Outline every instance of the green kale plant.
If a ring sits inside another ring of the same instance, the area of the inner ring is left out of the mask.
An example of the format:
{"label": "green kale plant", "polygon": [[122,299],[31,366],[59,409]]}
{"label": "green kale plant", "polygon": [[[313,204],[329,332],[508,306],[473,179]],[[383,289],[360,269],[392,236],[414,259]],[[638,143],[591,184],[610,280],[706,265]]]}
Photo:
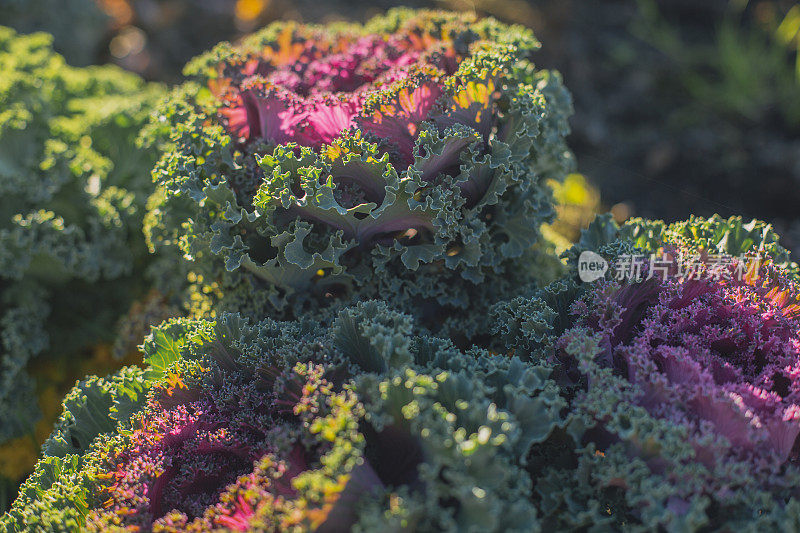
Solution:
{"label": "green kale plant", "polygon": [[[20,448],[29,449],[36,440],[35,425],[41,416],[39,396],[49,411],[48,397],[62,394],[76,377],[94,369],[83,367],[100,343],[113,343],[116,323],[128,310],[133,300],[144,295],[148,286],[143,274],[150,262],[141,229],[145,203],[152,186],[148,177],[155,153],[136,146],[137,134],[164,91],[158,86],[145,84],[138,78],[113,67],[72,68],[51,48],[51,38],[45,34],[19,35],[9,28],[0,27],[0,236],[0,444],[17,438],[12,446],[0,448],[0,474],[13,478],[31,466],[35,455],[18,453]],[[51,421],[46,421],[43,438]]]}

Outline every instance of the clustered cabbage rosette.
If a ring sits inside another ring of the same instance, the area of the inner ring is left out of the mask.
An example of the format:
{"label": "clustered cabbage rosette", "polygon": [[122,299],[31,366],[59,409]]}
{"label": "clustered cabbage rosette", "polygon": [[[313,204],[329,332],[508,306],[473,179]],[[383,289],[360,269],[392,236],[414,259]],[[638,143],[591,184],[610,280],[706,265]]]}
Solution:
{"label": "clustered cabbage rosette", "polygon": [[373,300],[341,311],[329,329],[310,321],[249,323],[239,315],[223,315],[215,322],[174,319],[154,329],[143,345],[147,369],[131,367],[109,378],[91,378],[79,384],[66,399],[64,415],[43,449],[44,457],[0,525],[11,531],[42,530],[206,531],[216,529],[233,530],[330,531],[396,529],[427,531],[528,531],[541,525],[532,486],[540,462],[534,458],[565,425],[564,402],[544,365],[527,365],[517,358],[500,358],[477,348],[466,354],[446,340],[419,334],[411,318]]}
{"label": "clustered cabbage rosette", "polygon": [[[10,511],[0,518],[0,529],[58,531],[353,531],[768,530],[800,523],[800,292],[796,267],[768,224],[716,217],[671,223],[634,219],[620,226],[601,216],[564,255],[569,275],[542,288],[536,278],[538,227],[553,211],[543,179],[559,179],[571,162],[563,145],[569,101],[556,78],[534,69],[528,56],[538,45],[527,30],[457,15],[399,10],[362,26],[319,27],[277,23],[236,47],[223,45],[188,68],[202,81],[179,87],[150,128],[150,136],[169,135],[169,147],[154,171],[161,188],[150,198],[147,225],[152,246],[178,246],[192,263],[196,294],[213,293],[212,317],[172,319],[154,328],[143,344],[144,365],[79,382],[64,400],[62,415]],[[642,280],[616,279],[611,272],[593,283],[577,282],[577,259],[587,249],[613,260],[623,254],[666,253],[671,263]],[[761,256],[762,263],[736,259],[744,253]],[[716,253],[732,262],[719,269]]]}
{"label": "clustered cabbage rosette", "polygon": [[[799,473],[796,443],[799,430],[797,369],[800,334],[797,267],[768,224],[755,220],[692,217],[672,224],[635,218],[619,227],[609,216],[599,216],[565,255],[570,273],[544,288],[531,288],[516,297],[494,305],[490,311],[495,348],[536,363],[547,362],[553,367],[552,376],[571,408],[561,455],[554,455],[535,487],[553,528],[663,529],[678,531],[701,531],[710,528],[753,530],[775,528],[797,521],[800,505],[796,489]],[[621,279],[612,267],[599,282],[583,283],[577,275],[578,257],[582,251],[593,251],[612,263],[624,255],[659,258],[653,269],[647,264],[638,280]]]}
{"label": "clustered cabbage rosette", "polygon": [[564,141],[571,102],[556,75],[534,69],[529,56],[539,45],[528,29],[452,14],[398,10],[362,26],[315,27],[284,23],[273,25],[236,47],[224,44],[189,67],[208,87],[188,84],[178,90],[152,130],[168,125],[171,145],[153,174],[164,189],[164,201],[156,206],[151,231],[154,242],[179,243],[208,283],[222,284],[223,308],[286,319],[308,312],[390,294],[398,307],[428,318],[432,329],[469,337],[484,326],[485,316],[471,312],[536,275],[530,264],[540,225],[554,214],[545,179],[562,179],[572,162]]}
{"label": "clustered cabbage rosette", "polygon": [[[660,274],[639,282],[601,279],[570,307],[575,323],[556,340],[550,359],[558,362],[557,381],[575,397],[572,405],[574,434],[581,456],[572,481],[575,497],[608,509],[606,519],[613,523],[694,530],[726,524],[734,529],[746,527],[771,527],[797,517],[799,472],[797,438],[800,433],[800,294],[794,277],[768,259],[761,265],[756,259],[738,260],[720,270],[700,254],[700,269],[682,264],[679,259],[687,250],[674,249],[674,270],[662,280]],[[553,483],[567,484],[564,471],[553,474]],[[563,495],[554,500],[566,505],[571,498]]]}
{"label": "clustered cabbage rosette", "polygon": [[[117,437],[99,460],[98,497],[109,498],[89,512],[85,529],[103,532],[118,525],[127,530],[206,531],[223,528],[237,532],[254,529],[282,530],[303,526],[315,528],[340,512],[334,505],[347,487],[361,443],[354,426],[359,407],[352,393],[335,393],[322,376],[322,367],[299,364],[290,371],[281,373],[276,384],[265,378],[249,382],[226,380],[208,388],[185,382],[192,374],[173,373],[152,389],[144,410],[133,417],[131,433]],[[317,481],[318,500],[295,487]],[[355,471],[354,483],[362,482]],[[325,465],[317,472],[313,466]]]}

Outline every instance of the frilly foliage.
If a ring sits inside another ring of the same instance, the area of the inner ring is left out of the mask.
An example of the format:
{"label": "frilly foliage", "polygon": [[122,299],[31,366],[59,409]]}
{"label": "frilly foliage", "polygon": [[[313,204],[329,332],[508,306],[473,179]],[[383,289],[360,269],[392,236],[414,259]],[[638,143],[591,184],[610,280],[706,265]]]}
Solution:
{"label": "frilly foliage", "polygon": [[[552,377],[570,403],[571,420],[567,431],[576,457],[568,468],[551,468],[536,485],[557,529],[602,526],[617,530],[658,529],[687,532],[707,529],[760,530],[797,522],[800,503],[797,499],[798,468],[796,443],[799,432],[796,367],[800,362],[800,325],[795,267],[767,224],[715,217],[668,224],[657,221],[634,220],[621,227],[602,217],[583,233],[580,243],[565,255],[572,260],[583,250],[592,250],[612,260],[614,253],[645,253],[666,251],[675,261],[669,276],[636,281],[619,281],[610,274],[595,283],[579,283],[572,277],[495,306],[493,310],[494,329],[502,346],[520,357],[553,365]],[[694,277],[679,277],[680,258],[690,258],[703,265]],[[724,276],[713,277],[715,254],[735,256]]]}
{"label": "frilly foliage", "polygon": [[[137,135],[163,90],[133,76],[111,67],[71,68],[51,49],[49,36],[42,34],[23,36],[0,26],[0,233],[0,444],[12,438],[33,443],[34,425],[41,415],[36,392],[55,387],[59,395],[86,370],[80,361],[88,359],[91,346],[112,342],[116,322],[127,312],[132,300],[145,292],[144,270],[149,262],[141,230],[144,206],[150,188],[148,170],[154,162],[153,152],[135,147]],[[53,382],[47,372],[54,361],[62,374]],[[2,447],[0,457],[14,451]],[[33,466],[22,461],[12,468]],[[0,474],[15,476],[4,468]],[[35,369],[36,377],[32,377],[28,369]]]}
{"label": "frilly foliage", "polygon": [[545,367],[475,349],[465,354],[447,340],[421,335],[410,317],[372,300],[343,310],[328,329],[308,321],[251,323],[239,315],[223,315],[214,322],[176,319],[155,328],[144,344],[146,369],[128,368],[106,379],[91,378],[79,384],[65,400],[63,417],[44,448],[44,457],[2,523],[9,531],[132,528],[178,531],[226,528],[237,531],[260,529],[340,531],[383,528],[425,531],[528,531],[538,528],[540,514],[532,490],[540,464],[536,457],[565,426],[564,403]]}
{"label": "frilly foliage", "polygon": [[[396,10],[363,26],[274,24],[236,46],[222,44],[186,68],[193,80],[176,89],[144,133],[163,150],[153,174],[159,188],[147,199],[147,247],[183,252],[195,317],[173,318],[153,328],[142,344],[143,364],[78,382],[63,401],[63,412],[42,448],[42,457],[0,525],[3,531],[617,531],[791,530],[800,524],[800,379],[800,290],[797,266],[767,223],[714,216],[673,223],[636,219],[617,225],[609,215],[598,217],[562,255],[567,275],[541,287],[554,263],[543,255],[539,229],[553,215],[551,190],[586,190],[576,176],[559,186],[572,163],[563,141],[570,101],[556,76],[534,69],[530,56],[539,46],[529,31],[467,16]],[[36,98],[22,76],[4,84],[9,139],[0,148],[26,154],[0,166],[9,177],[0,208],[51,209],[13,217],[0,234],[7,259],[0,295],[16,306],[3,310],[3,346],[24,357],[0,391],[26,385],[21,369],[32,355],[19,347],[49,353],[42,327],[57,289],[104,279],[130,280],[142,261],[135,250],[121,260],[117,246],[140,220],[148,189],[102,150],[112,134],[91,137],[100,115],[134,126],[133,97],[95,70],[96,100],[79,104],[67,89],[86,91],[85,73],[63,68],[49,51],[7,34],[31,64],[55,65],[69,80],[53,75],[53,102]],[[578,281],[577,261],[588,250],[612,262],[624,254],[666,254],[666,274],[618,280],[613,269],[592,284]],[[154,321],[158,306],[143,302],[140,322]],[[38,129],[28,123],[49,113],[56,117]],[[137,327],[129,325],[120,344],[130,343]],[[25,143],[25,135],[38,135],[47,141]],[[48,113],[25,114],[34,105]],[[162,287],[180,285],[168,276]]]}
{"label": "frilly foliage", "polygon": [[794,274],[799,268],[790,258],[789,251],[780,244],[778,236],[770,224],[756,219],[746,222],[742,217],[733,216],[726,219],[718,215],[707,218],[693,216],[686,220],[668,224],[663,221],[633,218],[619,226],[609,215],[599,215],[581,235],[575,246],[563,255],[573,267],[581,251],[592,251],[611,258],[614,250],[621,251],[620,247],[633,246],[639,253],[650,254],[665,248],[681,248],[687,253],[696,254],[726,255],[736,257],[746,254],[759,254],[770,259],[774,264]]}
{"label": "frilly foliage", "polygon": [[522,283],[534,281],[539,226],[554,215],[547,180],[562,180],[573,163],[564,143],[571,101],[556,74],[535,69],[530,55],[540,46],[528,29],[454,14],[397,10],[364,25],[302,26],[290,23],[274,24],[235,47],[225,43],[186,67],[195,80],[177,89],[150,129],[149,138],[169,138],[169,144],[153,174],[162,189],[154,203],[149,228],[153,246],[179,246],[205,284],[213,284],[221,295],[220,309],[290,320],[310,311],[329,318],[336,309],[358,300],[391,298],[394,306],[420,317],[422,326],[461,340],[486,332],[483,310],[502,294],[510,295]]}

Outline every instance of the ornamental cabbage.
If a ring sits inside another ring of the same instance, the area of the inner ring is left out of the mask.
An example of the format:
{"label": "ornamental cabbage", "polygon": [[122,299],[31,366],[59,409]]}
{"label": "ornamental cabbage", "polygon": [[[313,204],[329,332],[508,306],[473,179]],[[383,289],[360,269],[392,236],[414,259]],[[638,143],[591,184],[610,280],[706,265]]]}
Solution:
{"label": "ornamental cabbage", "polygon": [[[559,528],[603,524],[616,529],[627,527],[663,528],[676,531],[726,527],[732,530],[773,528],[787,520],[796,521],[800,510],[795,487],[800,479],[797,444],[800,433],[800,291],[793,271],[775,265],[787,257],[767,226],[757,221],[743,225],[740,219],[696,219],[671,225],[638,220],[621,229],[602,221],[584,234],[584,243],[608,251],[612,243],[601,246],[601,235],[643,234],[643,229],[656,228],[649,239],[640,240],[640,251],[652,247],[666,250],[672,264],[667,275],[658,274],[639,281],[606,278],[580,287],[570,279],[496,307],[493,315],[506,344],[535,361],[544,359],[554,365],[553,377],[571,403],[570,430],[577,459],[572,469],[553,469],[541,478],[538,488],[552,507]],[[711,252],[723,250],[751,253],[748,260],[736,257],[721,269],[711,261]],[[686,257],[699,262],[691,275]],[[733,239],[749,230],[753,239]]]}
{"label": "ornamental cabbage", "polygon": [[449,341],[419,334],[411,318],[375,301],[344,309],[328,329],[310,321],[249,323],[239,315],[223,315],[215,322],[174,319],[154,329],[143,345],[147,369],[130,367],[109,378],[91,378],[79,384],[64,402],[65,413],[44,448],[44,457],[1,524],[10,531],[121,528],[125,530],[204,531],[217,527],[237,531],[260,529],[340,531],[409,528],[422,531],[530,531],[540,524],[532,482],[541,463],[535,457],[564,428],[563,403],[545,365],[526,365],[516,358],[498,358],[478,348],[464,354]]}
{"label": "ornamental cabbage", "polygon": [[235,47],[224,43],[186,67],[195,80],[177,89],[150,129],[150,137],[168,136],[170,142],[153,174],[162,188],[148,224],[153,245],[179,245],[209,293],[220,294],[220,310],[240,311],[250,316],[294,319],[309,311],[325,316],[355,300],[390,298],[396,307],[422,317],[425,327],[463,341],[485,331],[485,308],[501,294],[511,294],[520,282],[532,282],[540,224],[552,218],[551,194],[545,180],[561,180],[573,162],[564,144],[570,101],[556,74],[535,69],[530,58],[539,45],[528,29],[454,14],[397,10],[361,26],[341,25],[326,27],[276,23]]}
{"label": "ornamental cabbage", "polygon": [[[193,80],[176,89],[143,133],[162,153],[153,173],[158,190],[141,184],[118,163],[99,166],[108,135],[94,137],[93,114],[72,96],[36,104],[63,112],[38,134],[26,104],[8,106],[12,135],[0,144],[0,171],[26,159],[1,157],[9,146],[37,162],[10,176],[0,208],[50,209],[55,213],[12,217],[11,229],[0,228],[10,276],[0,278],[4,302],[24,295],[26,308],[2,309],[3,341],[45,352],[41,323],[24,318],[46,319],[52,294],[82,294],[92,303],[99,278],[137,287],[142,257],[114,255],[137,224],[145,224],[150,250],[180,250],[187,261],[172,266],[161,286],[180,289],[179,274],[188,271],[193,318],[172,318],[152,328],[141,347],[143,364],[82,380],[70,391],[37,466],[0,522],[2,531],[343,531],[770,530],[800,524],[800,271],[767,223],[715,216],[672,223],[634,219],[620,225],[601,215],[563,255],[566,275],[542,288],[554,265],[539,236],[553,212],[551,191],[581,183],[575,175],[560,185],[572,162],[563,144],[570,101],[556,76],[535,69],[530,60],[538,44],[528,30],[453,14],[396,10],[363,26],[276,24],[236,45],[222,44],[186,69]],[[664,254],[659,268],[643,266],[641,279],[622,278],[611,269],[594,282],[579,282],[578,257],[587,250],[613,263],[626,254]],[[128,93],[99,80],[101,102],[111,93],[127,100],[108,107],[117,127],[138,123]],[[160,314],[147,299],[120,333],[123,345]],[[20,371],[31,353],[17,350],[3,360],[18,363],[5,385],[25,384]],[[58,139],[43,143],[46,159],[23,141],[28,133]],[[17,99],[38,94],[19,75]],[[57,331],[65,306],[54,308],[48,331]],[[53,54],[26,54],[31,62]],[[73,81],[53,85],[66,93]],[[76,342],[97,342],[75,332]]]}

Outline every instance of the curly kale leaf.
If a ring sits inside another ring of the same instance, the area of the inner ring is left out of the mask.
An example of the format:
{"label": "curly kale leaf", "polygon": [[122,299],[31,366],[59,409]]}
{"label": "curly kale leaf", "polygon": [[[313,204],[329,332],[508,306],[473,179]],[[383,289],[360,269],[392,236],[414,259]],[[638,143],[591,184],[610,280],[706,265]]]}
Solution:
{"label": "curly kale leaf", "polygon": [[276,24],[234,46],[225,43],[187,68],[195,80],[177,88],[150,129],[150,138],[164,139],[163,155],[153,173],[162,191],[149,232],[154,245],[179,246],[207,286],[214,285],[220,310],[289,321],[312,311],[328,322],[338,309],[359,301],[392,297],[395,307],[423,318],[427,328],[457,340],[461,346],[488,332],[484,308],[522,284],[535,283],[540,225],[553,217],[551,193],[544,181],[562,179],[574,163],[564,143],[572,104],[557,75],[534,69],[529,57],[539,46],[530,31],[464,15],[398,10],[363,26],[343,25],[329,28]]}

